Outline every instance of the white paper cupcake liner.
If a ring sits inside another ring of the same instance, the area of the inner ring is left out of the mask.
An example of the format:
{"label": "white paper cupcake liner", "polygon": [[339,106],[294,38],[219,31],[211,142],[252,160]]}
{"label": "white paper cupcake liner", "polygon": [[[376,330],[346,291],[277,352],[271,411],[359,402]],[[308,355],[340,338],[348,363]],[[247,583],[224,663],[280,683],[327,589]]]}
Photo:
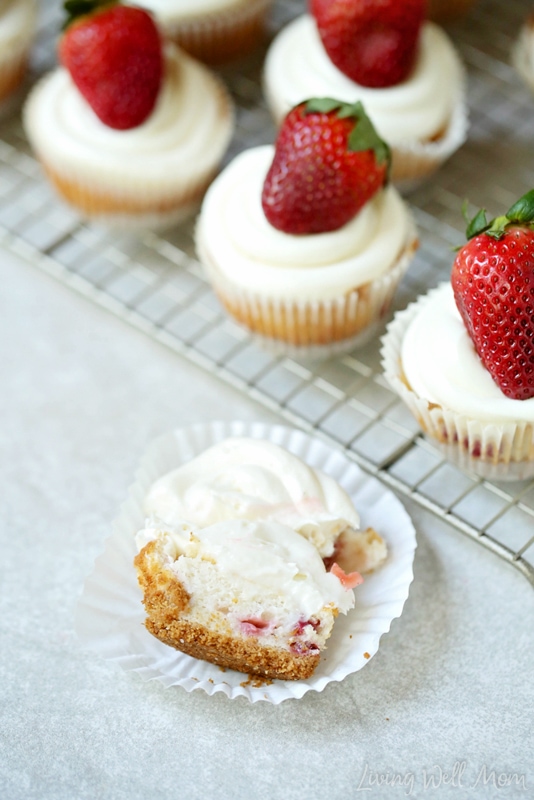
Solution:
{"label": "white paper cupcake liner", "polygon": [[392,181],[403,192],[411,191],[423,182],[426,178],[432,174],[465,143],[469,127],[468,110],[464,91],[462,91],[453,110],[448,124],[442,136],[435,141],[417,142],[408,142],[392,147]]}
{"label": "white paper cupcake liner", "polygon": [[211,62],[222,62],[239,56],[241,52],[248,53],[259,41],[264,29],[266,14],[273,0],[238,0],[233,6],[187,18],[178,16],[175,20],[171,19],[163,25],[166,35],[197,58]]}
{"label": "white paper cupcake liner", "polygon": [[[341,452],[299,431],[281,426],[240,422],[211,422],[176,431],[155,441],[145,456],[103,552],[97,559],[92,573],[86,581],[77,611],[76,630],[82,644],[93,652],[148,680],[157,680],[167,687],[180,686],[188,691],[202,689],[210,695],[221,692],[231,698],[242,696],[253,702],[263,700],[276,704],[290,698],[300,698],[309,691],[322,691],[329,682],[339,681],[362,668],[378,649],[381,636],[389,630],[392,620],[401,615],[413,576],[412,566],[416,544],[414,528],[401,502],[375,479],[367,476]],[[388,547],[387,561],[356,590],[356,607],[345,616],[340,616],[314,675],[306,681],[274,681],[268,684],[231,670],[222,671],[217,665],[195,659],[167,646],[149,634],[144,625],[145,615],[133,561],[136,554],[135,533],[145,525],[142,504],[148,488],[157,478],[230,436],[246,436],[270,441],[285,448],[312,466],[330,474],[348,492],[360,514],[363,528],[371,525],[384,537]]]}
{"label": "white paper cupcake liner", "polygon": [[219,269],[207,243],[197,227],[196,245],[198,254],[211,284],[226,310],[240,325],[253,334],[258,343],[271,352],[312,360],[328,358],[364,345],[379,331],[387,315],[397,287],[412,260],[418,245],[416,227],[412,220],[406,246],[397,261],[377,279],[356,287],[337,298],[317,300],[286,299],[264,296],[241,287],[226,277]]}
{"label": "white paper cupcake liner", "polygon": [[479,420],[438,405],[418,396],[407,384],[402,369],[401,350],[404,336],[411,322],[440,287],[439,287],[395,315],[394,320],[388,325],[386,334],[382,340],[382,364],[385,376],[391,386],[406,404],[425,432],[446,458],[461,468],[486,479],[505,481],[523,480],[534,476],[534,427],[527,422],[491,422]]}

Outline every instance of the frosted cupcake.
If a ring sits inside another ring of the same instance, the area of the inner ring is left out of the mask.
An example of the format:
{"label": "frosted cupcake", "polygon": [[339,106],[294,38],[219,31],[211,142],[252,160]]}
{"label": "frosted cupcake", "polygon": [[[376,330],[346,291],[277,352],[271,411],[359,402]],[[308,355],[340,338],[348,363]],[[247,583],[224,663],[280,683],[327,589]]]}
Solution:
{"label": "frosted cupcake", "polygon": [[519,74],[532,91],[534,91],[534,14],[531,14],[522,27],[520,31],[519,36],[513,47],[511,56],[513,64]]}
{"label": "frosted cupcake", "polygon": [[534,234],[530,227],[534,218],[534,192],[530,192],[530,222],[514,205],[508,214],[472,233],[471,241],[458,253],[453,270],[453,287],[447,282],[396,315],[383,340],[383,364],[386,378],[418,420],[422,428],[454,463],[483,477],[501,480],[521,480],[534,476],[534,317],[532,310],[534,291],[531,262],[534,255]]}
{"label": "frosted cupcake", "polygon": [[143,0],[138,4],[153,12],[166,35],[195,57],[209,63],[218,63],[234,59],[249,53],[260,44],[264,35],[266,16],[272,0]]}
{"label": "frosted cupcake", "polygon": [[380,76],[381,85],[375,85],[367,70],[359,82],[336,66],[323,43],[316,19],[309,14],[296,19],[281,31],[270,46],[265,63],[264,84],[266,98],[275,120],[280,121],[290,108],[307,97],[322,94],[337,97],[348,102],[362,101],[378,132],[392,148],[392,179],[396,182],[408,182],[428,176],[465,141],[467,126],[463,69],[459,58],[444,31],[432,23],[424,23],[417,34],[412,62],[405,77],[399,80],[397,71],[390,84],[388,76]]}
{"label": "frosted cupcake", "polygon": [[[301,104],[286,117],[275,147],[265,146],[245,151],[230,164],[210,187],[202,206],[196,233],[197,251],[218,296],[230,315],[277,350],[323,355],[356,346],[367,340],[383,322],[398,282],[408,266],[418,243],[409,211],[393,186],[382,187],[386,174],[385,162],[377,167],[377,157],[364,135],[353,166],[345,170],[344,157],[348,154],[347,131],[373,128],[360,105],[355,116],[343,116],[344,133],[336,128],[336,101],[330,101],[335,107],[327,113],[306,111],[310,104]],[[329,143],[341,141],[340,151]]]}
{"label": "frosted cupcake", "polygon": [[36,21],[36,4],[34,0],[0,0],[0,113],[6,113],[11,108],[11,101],[24,79],[26,71],[30,46],[34,36]]}
{"label": "frosted cupcake", "polygon": [[[163,45],[149,15],[138,9],[113,6],[79,22],[77,27],[109,24],[116,31],[131,33],[133,26],[117,25],[115,15],[136,14],[135,25],[140,18],[141,31],[132,34],[133,65],[122,65],[118,75],[127,85],[109,92],[107,61],[116,58],[114,53],[100,56],[102,80],[93,62],[89,63],[86,70],[93,82],[88,84],[87,76],[61,67],[43,78],[32,91],[24,111],[24,124],[29,139],[46,173],[61,196],[85,216],[107,224],[129,227],[167,225],[191,213],[215,174],[232,135],[233,117],[231,104],[224,86],[204,67],[171,44]],[[157,51],[161,59],[160,81],[143,94],[149,73],[146,20],[153,28],[149,44],[154,50],[150,70],[156,84]],[[138,68],[138,81],[135,93],[131,91],[132,71]],[[134,97],[133,108],[119,101]],[[66,61],[64,42],[62,52]]]}

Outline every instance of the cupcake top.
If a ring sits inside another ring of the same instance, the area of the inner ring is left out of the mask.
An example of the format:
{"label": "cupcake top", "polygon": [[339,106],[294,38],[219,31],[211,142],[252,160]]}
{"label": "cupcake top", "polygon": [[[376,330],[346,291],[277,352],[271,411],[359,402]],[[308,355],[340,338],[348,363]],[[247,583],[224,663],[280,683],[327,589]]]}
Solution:
{"label": "cupcake top", "polygon": [[184,520],[200,528],[208,527],[223,521],[239,519],[252,521],[269,520],[288,527],[309,539],[323,556],[332,555],[335,541],[343,530],[359,527],[359,516],[346,492],[330,477],[310,467],[297,457],[276,445],[266,441],[244,438],[233,438],[216,445],[182,466],[157,480],[148,492],[144,505],[147,515],[171,525],[179,525]]}
{"label": "cupcake top", "polygon": [[534,422],[534,399],[518,400],[506,397],[482,363],[458,311],[450,283],[445,283],[418,302],[418,309],[403,336],[401,353],[402,371],[409,386],[421,398],[471,418],[496,422],[523,421]]}
{"label": "cupcake top", "polygon": [[[309,617],[321,612],[326,606],[346,613],[354,604],[354,594],[334,572],[326,572],[323,562],[316,548],[308,541],[290,528],[277,522],[262,520],[254,521],[235,519],[219,522],[200,528],[183,521],[170,526],[148,524],[135,538],[140,551],[149,542],[155,540],[162,543],[168,559],[168,565],[178,576],[188,591],[188,577],[194,582],[200,568],[207,562],[209,573],[204,570],[205,594],[221,603],[223,599],[216,596],[223,588],[231,616],[236,607],[236,594],[240,605],[257,602],[267,612],[270,604],[282,605],[287,615]],[[344,580],[355,586],[358,576],[343,576]],[[244,633],[258,633],[254,629]]]}
{"label": "cupcake top", "polygon": [[452,111],[462,92],[463,82],[462,66],[451,42],[442,29],[428,21],[422,28],[415,65],[407,79],[396,85],[378,89],[361,86],[342,73],[331,61],[324,48],[314,18],[306,14],[286,26],[275,39],[267,55],[265,70],[266,89],[278,115],[282,116],[294,105],[308,97],[325,95],[337,97],[348,102],[362,101],[379,134],[393,146],[409,140],[425,141],[440,135],[448,124]]}
{"label": "cupcake top", "polygon": [[209,255],[211,249],[216,255],[217,268],[229,279],[247,289],[275,298],[297,296],[305,300],[334,298],[387,272],[415,237],[412,221],[406,206],[392,185],[380,191],[345,225],[337,230],[309,235],[292,235],[276,229],[268,222],[261,205],[262,188],[274,155],[273,146],[263,146],[243,152],[215,180],[205,197],[196,234]]}
{"label": "cupcake top", "polygon": [[153,112],[143,124],[128,130],[115,130],[102,123],[77,89],[66,69],[60,67],[44,78],[30,96],[25,111],[25,123],[33,131],[37,150],[41,141],[45,142],[48,154],[56,152],[67,169],[69,164],[75,164],[78,173],[84,169],[89,183],[95,169],[111,178],[127,184],[141,180],[163,184],[174,181],[174,173],[179,170],[185,182],[198,172],[198,163],[207,160],[216,163],[227,147],[232,131],[232,120],[225,93],[208,70],[169,43],[165,48],[165,77]]}

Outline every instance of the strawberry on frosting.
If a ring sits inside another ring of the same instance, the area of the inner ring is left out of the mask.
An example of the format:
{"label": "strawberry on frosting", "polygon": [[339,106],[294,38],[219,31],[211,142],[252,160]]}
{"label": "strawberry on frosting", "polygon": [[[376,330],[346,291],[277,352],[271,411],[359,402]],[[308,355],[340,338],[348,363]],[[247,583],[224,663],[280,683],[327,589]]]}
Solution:
{"label": "strawberry on frosting", "polygon": [[320,233],[341,228],[361,209],[386,182],[390,163],[389,147],[377,134],[361,103],[348,104],[329,98],[308,100],[294,108],[285,119],[276,141],[274,158],[265,181],[262,197],[262,206],[268,220],[276,229],[292,234]]}
{"label": "strawberry on frosting", "polygon": [[383,340],[382,354],[385,377],[413,413],[423,430],[454,464],[483,478],[507,481],[525,480],[534,476],[534,189],[513,204],[506,214],[489,221],[482,209],[468,223],[467,233],[468,241],[457,253],[450,281],[442,284],[396,315]]}
{"label": "strawberry on frosting", "polygon": [[534,397],[534,190],[531,190],[513,205],[506,214],[488,222],[483,209],[469,223],[467,231],[468,241],[457,254],[452,271],[451,280],[458,309],[480,359],[503,393],[511,399],[524,400]]}
{"label": "strawberry on frosting", "polygon": [[426,9],[426,0],[347,0],[311,0],[310,9],[315,18],[323,45],[333,63],[348,77],[363,86],[380,88],[398,84],[406,78],[414,65],[420,32]]}
{"label": "strawberry on frosting", "polygon": [[115,129],[124,130],[140,126],[152,112],[156,103],[163,79],[163,62],[162,43],[158,29],[151,15],[142,9],[129,6],[122,6],[108,0],[67,0],[64,7],[68,15],[65,31],[59,45],[60,62],[67,68],[78,89],[104,124]]}

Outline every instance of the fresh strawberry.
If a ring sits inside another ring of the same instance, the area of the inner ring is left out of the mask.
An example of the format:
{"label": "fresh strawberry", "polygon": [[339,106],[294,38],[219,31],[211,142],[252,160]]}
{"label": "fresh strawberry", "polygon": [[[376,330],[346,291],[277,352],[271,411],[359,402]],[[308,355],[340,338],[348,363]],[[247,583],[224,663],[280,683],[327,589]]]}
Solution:
{"label": "fresh strawberry", "polygon": [[310,0],[311,12],[315,18],[324,47],[335,66],[352,80],[363,86],[379,88],[398,84],[406,78],[414,65],[420,29],[426,14],[426,0]]}
{"label": "fresh strawberry", "polygon": [[534,190],[533,189],[510,208],[506,215],[487,222],[485,210],[480,211],[469,224],[467,230],[468,243],[459,250],[453,266],[451,280],[457,306],[480,359],[504,394],[509,398],[523,400],[534,397]]}
{"label": "fresh strawberry", "polygon": [[150,14],[139,8],[123,6],[101,0],[67,0],[65,8],[69,15],[65,32],[60,42],[59,55],[61,63],[68,69],[75,84],[101,121],[111,128],[123,130],[138,126],[146,120],[154,108],[162,82],[163,70],[162,46],[159,32]]}
{"label": "fresh strawberry", "polygon": [[389,148],[379,137],[360,103],[351,105],[327,98],[309,100],[293,108],[285,118],[276,142],[274,158],[263,187],[262,204],[266,217],[275,228],[290,234],[309,234],[335,230],[346,224],[385,183],[388,176],[390,157]]}

